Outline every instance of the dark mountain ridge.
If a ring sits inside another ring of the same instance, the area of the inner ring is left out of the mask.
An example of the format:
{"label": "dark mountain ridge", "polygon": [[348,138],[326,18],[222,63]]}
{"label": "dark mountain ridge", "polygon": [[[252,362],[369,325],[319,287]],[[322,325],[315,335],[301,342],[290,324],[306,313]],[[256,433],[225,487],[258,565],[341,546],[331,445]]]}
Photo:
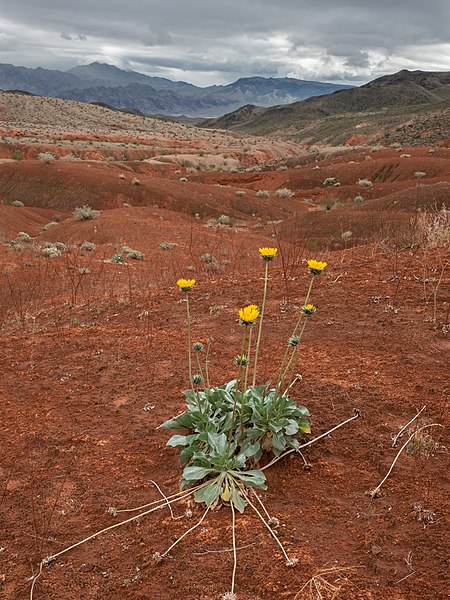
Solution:
{"label": "dark mountain ridge", "polygon": [[390,126],[407,121],[410,116],[428,111],[447,110],[450,106],[450,72],[428,72],[403,70],[395,74],[381,77],[358,88],[338,91],[324,96],[314,97],[287,105],[280,105],[267,108],[251,105],[247,105],[218,119],[206,121],[203,126],[215,128],[232,129],[248,133],[263,135],[274,134],[298,141],[341,141],[355,133],[355,127],[359,128],[361,134],[377,130],[387,124]]}
{"label": "dark mountain ridge", "polygon": [[65,72],[40,68],[32,69],[6,64],[0,64],[0,89],[14,89],[41,95],[88,102],[103,102],[117,108],[135,109],[148,113],[156,112],[168,115],[186,115],[192,117],[217,117],[249,103],[266,106],[288,103],[314,96],[350,88],[350,86],[311,81],[305,81],[289,78],[270,78],[256,77],[242,78],[231,84],[225,85],[216,85],[202,88],[182,81],[173,81],[160,77],[152,77],[132,71],[126,71],[112,65],[95,62],[88,65],[76,66]]}

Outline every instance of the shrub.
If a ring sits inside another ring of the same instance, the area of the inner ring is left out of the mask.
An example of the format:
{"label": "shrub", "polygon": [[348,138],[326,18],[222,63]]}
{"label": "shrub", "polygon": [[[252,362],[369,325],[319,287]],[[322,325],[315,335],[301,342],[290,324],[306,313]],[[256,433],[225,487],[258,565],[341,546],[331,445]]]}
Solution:
{"label": "shrub", "polygon": [[242,190],[237,190],[235,193],[236,196],[239,197],[245,197],[246,195],[246,191]]}
{"label": "shrub", "polygon": [[172,250],[174,246],[174,244],[167,242],[163,242],[160,244],[160,248],[163,250]]}
{"label": "shrub", "polygon": [[57,225],[58,225],[58,223],[54,221],[52,221],[48,223],[43,227],[44,232],[45,231],[46,231]]}
{"label": "shrub", "polygon": [[102,212],[94,209],[88,205],[84,205],[80,207],[76,207],[73,213],[76,220],[82,221],[91,220],[95,219],[99,217]]}
{"label": "shrub", "polygon": [[368,189],[373,187],[373,183],[370,180],[366,179],[361,179],[357,181],[357,185],[363,188]]}
{"label": "shrub", "polygon": [[189,180],[185,177],[181,177],[179,180],[180,182],[185,183]]}
{"label": "shrub", "polygon": [[364,201],[364,197],[360,195],[356,195],[358,196],[355,196],[354,201],[356,203],[362,203]]}
{"label": "shrub", "polygon": [[326,187],[332,187],[339,183],[336,177],[327,177],[323,182],[323,186]]}
{"label": "shrub", "polygon": [[291,190],[287,188],[282,188],[277,190],[276,191],[275,193],[278,197],[283,198],[289,198],[293,196],[294,194],[295,193]]}
{"label": "shrub", "polygon": [[145,256],[144,253],[141,252],[137,250],[129,250],[127,253],[127,258],[135,260],[144,260]]}
{"label": "shrub", "polygon": [[270,192],[267,190],[258,190],[255,195],[256,195],[257,198],[264,199],[269,197],[270,196]]}
{"label": "shrub", "polygon": [[414,177],[418,179],[422,179],[422,178],[426,177],[426,173],[425,172],[417,171],[414,173]]}
{"label": "shrub", "polygon": [[15,201],[12,201],[11,205],[15,207],[23,207],[24,205],[24,203],[18,200],[13,200]]}
{"label": "shrub", "polygon": [[109,262],[119,264],[124,264],[125,262],[123,255],[120,253],[115,253]]}
{"label": "shrub", "polygon": [[328,211],[333,209],[336,203],[332,198],[323,198],[320,203],[320,204],[325,211]]}
{"label": "shrub", "polygon": [[50,245],[41,249],[41,254],[46,257],[51,258],[56,258],[60,256],[61,256],[61,251],[55,246],[54,245]]}
{"label": "shrub", "polygon": [[88,241],[84,241],[80,246],[81,250],[88,251],[88,252],[93,251],[96,249],[96,245],[93,243]]}
{"label": "shrub", "polygon": [[45,164],[49,164],[53,162],[56,158],[54,154],[47,152],[43,153],[39,153],[37,156],[38,160],[39,160]]}
{"label": "shrub", "polygon": [[230,216],[226,215],[222,215],[218,217],[217,222],[218,224],[223,225],[231,225],[231,223],[232,221]]}
{"label": "shrub", "polygon": [[131,182],[131,186],[135,187],[140,186],[141,183],[139,179],[135,177],[134,176]]}
{"label": "shrub", "polygon": [[32,240],[31,236],[25,232],[19,232],[16,238],[16,241],[26,243],[30,243]]}

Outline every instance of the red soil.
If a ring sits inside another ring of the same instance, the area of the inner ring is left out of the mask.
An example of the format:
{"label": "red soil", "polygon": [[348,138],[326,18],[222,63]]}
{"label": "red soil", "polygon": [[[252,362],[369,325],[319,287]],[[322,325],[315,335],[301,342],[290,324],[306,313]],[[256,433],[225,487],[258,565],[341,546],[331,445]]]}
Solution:
{"label": "red soil", "polygon": [[[306,331],[300,369],[304,379],[293,388],[292,396],[310,409],[316,436],[361,410],[361,417],[305,450],[306,470],[300,456],[284,459],[267,471],[269,490],[261,495],[269,511],[282,522],[277,532],[290,554],[300,559],[296,569],[287,568],[277,546],[250,508],[237,519],[238,566],[236,584],[238,600],[309,599],[307,580],[328,568],[342,568],[341,577],[327,576],[338,592],[334,598],[382,600],[446,599],[448,546],[446,480],[448,469],[448,390],[450,256],[447,248],[429,249],[411,245],[411,221],[417,211],[445,201],[450,183],[449,149],[407,148],[408,159],[391,149],[373,153],[358,148],[292,169],[237,173],[211,172],[189,173],[174,163],[114,162],[17,161],[0,163],[0,234],[6,242],[23,230],[36,239],[20,246],[0,245],[0,337],[2,345],[0,479],[0,591],[7,600],[29,599],[31,579],[40,560],[131,514],[109,515],[108,508],[125,509],[160,499],[154,480],[167,496],[179,490],[180,470],[177,449],[164,447],[169,435],[158,425],[184,409],[182,390],[187,387],[185,312],[174,283],[179,276],[194,277],[198,281],[191,295],[194,339],[206,342],[212,335],[211,376],[216,385],[234,378],[233,360],[239,349],[241,330],[236,317],[239,306],[262,300],[262,268],[257,246],[277,245],[281,251],[273,264],[260,361],[259,381],[273,381],[309,281],[304,258],[326,259],[330,265],[317,281],[312,298],[318,309]],[[230,509],[214,511],[159,564],[151,556],[164,551],[203,515],[203,508],[184,501],[174,506],[175,522],[166,509],[113,530],[70,551],[44,569],[34,588],[34,600],[218,600],[230,587],[232,566]],[[420,445],[402,453],[378,500],[367,495],[384,477],[406,435],[394,450],[390,439],[426,404],[418,425],[438,423]],[[107,262],[124,244],[145,253],[145,259],[121,265]],[[58,241],[70,245],[70,252],[51,260],[41,255],[41,243]],[[78,222],[70,213],[84,203],[104,211],[97,220]],[[256,198],[256,190],[292,189],[292,198]],[[208,216],[233,216],[234,227],[207,227]],[[339,201],[334,211],[318,210],[324,197]],[[373,180],[373,189],[362,191],[356,182],[362,177]],[[342,186],[324,189],[323,179],[334,176]],[[83,240],[98,246],[93,252],[80,252]],[[58,211],[63,222],[43,232]],[[26,203],[24,208],[7,207],[14,199]],[[212,265],[200,258],[207,253],[216,257]],[[259,156],[253,148],[248,160],[254,165]],[[366,198],[361,205],[352,201],[359,192]],[[340,234],[349,229],[354,235],[345,242]],[[427,172],[417,181],[415,171]]]}
{"label": "red soil", "polygon": [[[138,506],[159,498],[151,480],[156,481],[166,494],[177,492],[180,472],[176,450],[163,447],[169,435],[157,425],[183,408],[181,392],[186,386],[184,315],[173,282],[183,269],[191,235],[179,216],[155,210],[153,230],[147,209],[109,211],[96,222],[60,224],[66,241],[96,237],[102,248],[72,264],[63,257],[46,262],[49,270],[37,272],[42,260],[8,250],[0,255],[4,266],[16,264],[9,293],[2,285],[1,305],[4,318],[2,337],[3,378],[0,384],[3,412],[3,443],[1,453],[3,548],[0,560],[5,598],[29,598],[29,579],[39,560],[129,515],[108,516],[108,508]],[[237,522],[239,557],[237,582],[239,600],[292,599],[309,578],[325,566],[346,567],[340,597],[386,599],[444,598],[446,593],[445,450],[439,445],[427,456],[403,453],[379,499],[372,500],[364,493],[378,485],[396,455],[390,439],[425,403],[428,407],[418,422],[447,424],[448,381],[444,371],[450,345],[439,328],[448,318],[448,272],[437,294],[436,329],[430,326],[431,305],[424,306],[420,278],[424,261],[436,261],[436,253],[401,251],[395,258],[371,246],[325,255],[331,265],[317,283],[313,299],[320,308],[306,334],[301,382],[292,395],[311,409],[316,436],[361,409],[362,417],[304,452],[312,470],[304,471],[300,458],[281,461],[268,472],[269,491],[261,495],[270,510],[282,523],[279,533],[289,552],[300,559],[297,569],[287,570],[273,541],[249,509]],[[137,599],[158,598],[216,599],[229,588],[232,554],[208,552],[231,548],[230,512],[226,507],[214,513],[160,565],[151,560],[153,552],[161,552],[202,515],[201,507],[193,506],[194,518],[175,521],[164,511],[119,528],[66,554],[44,570],[36,585],[35,598]],[[212,248],[220,257],[225,250],[232,262],[223,273],[197,271],[198,284],[192,297],[194,339],[214,338],[211,373],[217,384],[231,378],[240,335],[235,309],[261,296],[261,264],[255,255],[257,245],[271,243],[262,233],[228,234],[228,238],[194,222],[193,256]],[[301,251],[287,248],[273,266],[261,363],[261,381],[275,378],[276,366],[308,283]],[[147,231],[147,260],[127,266],[105,264],[100,261],[111,238],[124,237],[129,245],[142,244]],[[80,288],[73,309],[67,304],[70,272],[85,264],[93,271]],[[417,503],[436,514],[427,526],[418,521]],[[18,291],[26,273],[35,293],[19,297]],[[161,251],[156,245],[163,237],[180,244],[171,251]],[[436,444],[444,443],[442,428],[429,430]],[[181,516],[188,506],[183,502],[174,512]],[[289,279],[283,277],[283,260],[287,263]],[[16,320],[21,301],[24,321]],[[31,284],[40,277],[40,287]]]}

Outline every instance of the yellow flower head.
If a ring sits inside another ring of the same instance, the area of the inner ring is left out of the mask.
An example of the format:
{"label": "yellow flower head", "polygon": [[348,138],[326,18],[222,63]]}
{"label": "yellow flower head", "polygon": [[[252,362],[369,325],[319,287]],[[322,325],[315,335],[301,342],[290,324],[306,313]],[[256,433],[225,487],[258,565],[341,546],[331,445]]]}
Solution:
{"label": "yellow flower head", "polygon": [[266,261],[268,261],[273,260],[276,256],[278,250],[277,248],[263,247],[259,248],[259,252],[262,258]]}
{"label": "yellow flower head", "polygon": [[315,313],[317,309],[316,308],[313,304],[307,304],[302,307],[302,312],[306,315],[311,315]]}
{"label": "yellow flower head", "polygon": [[249,305],[245,307],[240,309],[239,310],[239,316],[241,324],[248,325],[252,325],[255,320],[259,316],[260,312],[256,305]]}
{"label": "yellow flower head", "polygon": [[323,262],[314,260],[307,260],[308,267],[311,273],[315,275],[319,275],[325,268],[327,266],[327,262]]}
{"label": "yellow flower head", "polygon": [[177,282],[178,288],[179,286],[180,291],[184,292],[188,292],[191,291],[191,290],[194,285],[196,281],[193,279],[185,280],[187,279],[179,279]]}

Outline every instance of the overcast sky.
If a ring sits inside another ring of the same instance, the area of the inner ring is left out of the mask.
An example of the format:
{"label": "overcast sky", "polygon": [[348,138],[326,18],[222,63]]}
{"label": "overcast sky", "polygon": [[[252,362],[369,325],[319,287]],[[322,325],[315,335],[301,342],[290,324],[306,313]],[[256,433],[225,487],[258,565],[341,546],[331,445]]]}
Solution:
{"label": "overcast sky", "polygon": [[20,66],[53,68],[65,70],[75,65],[98,61],[146,73],[190,82],[202,86],[232,82],[243,76],[293,77],[323,81],[361,83],[401,69],[450,70],[450,0],[246,0],[70,0],[0,0],[0,62]]}

